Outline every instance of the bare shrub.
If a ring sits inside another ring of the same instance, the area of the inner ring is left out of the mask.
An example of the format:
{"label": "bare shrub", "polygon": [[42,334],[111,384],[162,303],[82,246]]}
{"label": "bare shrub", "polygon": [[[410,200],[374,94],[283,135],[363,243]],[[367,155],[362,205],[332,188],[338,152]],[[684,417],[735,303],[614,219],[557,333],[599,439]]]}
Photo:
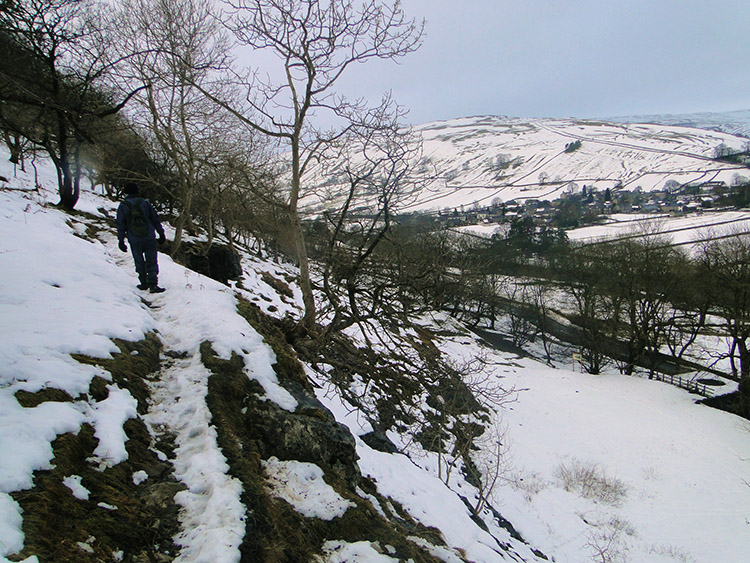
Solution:
{"label": "bare shrub", "polygon": [[607,476],[603,469],[594,463],[584,463],[574,459],[570,464],[562,463],[558,466],[555,475],[561,485],[566,491],[573,492],[585,498],[613,506],[621,504],[628,491],[627,485],[622,481],[614,477]]}
{"label": "bare shrub", "polygon": [[695,563],[696,561],[694,557],[687,551],[679,547],[672,545],[652,545],[649,549],[648,553],[651,554],[670,558],[681,563]]}
{"label": "bare shrub", "polygon": [[466,470],[473,479],[478,490],[478,498],[474,510],[478,513],[484,509],[490,500],[493,492],[499,481],[504,480],[511,470],[511,447],[508,434],[508,427],[499,421],[495,421],[477,441],[478,451],[472,457],[473,463]]}
{"label": "bare shrub", "polygon": [[584,545],[592,551],[592,560],[598,563],[626,563],[628,547],[625,536],[636,536],[635,530],[629,522],[616,516],[614,516],[603,522],[591,524],[593,529],[587,534],[588,542]]}
{"label": "bare shrub", "polygon": [[548,483],[543,479],[539,473],[535,472],[528,474],[522,474],[518,472],[512,475],[508,480],[509,483],[514,490],[522,492],[526,501],[531,502],[533,498],[548,486]]}

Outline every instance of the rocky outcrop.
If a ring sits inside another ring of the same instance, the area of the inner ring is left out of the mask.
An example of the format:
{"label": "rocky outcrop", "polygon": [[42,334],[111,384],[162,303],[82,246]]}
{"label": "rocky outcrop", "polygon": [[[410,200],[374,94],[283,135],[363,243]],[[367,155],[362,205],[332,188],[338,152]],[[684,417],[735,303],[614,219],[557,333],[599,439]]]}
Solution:
{"label": "rocky outcrop", "polygon": [[204,245],[187,242],[183,242],[180,248],[178,256],[173,257],[192,270],[225,284],[230,280],[236,280],[241,277],[242,271],[239,254],[234,249],[227,245],[214,242],[207,250]]}
{"label": "rocky outcrop", "polygon": [[[274,322],[249,304],[243,304],[244,313],[274,349],[278,360],[275,368],[279,381],[297,400],[298,406],[292,413],[266,399],[264,389],[247,376],[243,360],[236,355],[227,360],[216,357],[209,342],[201,347],[203,364],[211,371],[207,401],[218,436],[217,440],[230,466],[230,473],[243,483],[242,503],[248,508],[247,525],[241,551],[243,561],[312,561],[327,541],[367,542],[390,547],[392,557],[424,563],[442,561],[430,553],[425,545],[441,545],[443,541],[439,531],[425,527],[414,520],[391,499],[381,499],[374,483],[360,475],[354,438],[316,398],[293,351]],[[271,495],[262,463],[272,457],[281,460],[292,460],[312,463],[323,469],[326,483],[352,506],[342,516],[327,520],[305,517],[286,502]],[[372,504],[372,498],[380,499],[378,510]],[[421,538],[425,544],[418,546],[413,537]]]}

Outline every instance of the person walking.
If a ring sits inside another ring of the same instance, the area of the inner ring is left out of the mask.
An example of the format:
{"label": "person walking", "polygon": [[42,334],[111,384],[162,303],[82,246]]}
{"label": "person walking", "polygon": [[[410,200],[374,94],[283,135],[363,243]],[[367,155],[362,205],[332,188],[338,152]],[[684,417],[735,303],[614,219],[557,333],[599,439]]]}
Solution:
{"label": "person walking", "polygon": [[147,199],[139,197],[139,187],[133,183],[128,183],[123,190],[127,197],[120,204],[117,210],[116,222],[119,248],[124,252],[128,250],[125,240],[127,238],[134,261],[139,280],[138,289],[147,290],[151,293],[158,293],[165,292],[164,288],[158,286],[158,249],[156,236],[158,232],[158,243],[162,244],[165,240],[165,233],[159,217],[152,205]]}

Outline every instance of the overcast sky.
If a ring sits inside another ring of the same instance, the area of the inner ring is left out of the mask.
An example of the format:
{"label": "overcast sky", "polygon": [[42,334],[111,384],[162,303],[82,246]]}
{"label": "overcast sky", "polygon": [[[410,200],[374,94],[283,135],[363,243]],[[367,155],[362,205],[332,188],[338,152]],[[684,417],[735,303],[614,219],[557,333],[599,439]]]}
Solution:
{"label": "overcast sky", "polygon": [[750,109],[750,0],[401,0],[407,15],[426,20],[426,34],[421,49],[396,62],[370,62],[350,71],[341,87],[349,96],[363,96],[375,103],[385,90],[392,90],[397,101],[411,110],[407,120],[413,124],[472,115],[502,115],[522,117],[612,117],[638,114],[681,113]]}

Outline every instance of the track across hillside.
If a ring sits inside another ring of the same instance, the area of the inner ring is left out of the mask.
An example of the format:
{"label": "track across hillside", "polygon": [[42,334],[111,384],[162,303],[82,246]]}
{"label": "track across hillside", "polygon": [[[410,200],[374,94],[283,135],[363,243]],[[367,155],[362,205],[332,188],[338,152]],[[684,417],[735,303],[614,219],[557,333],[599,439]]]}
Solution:
{"label": "track across hillside", "polygon": [[[689,217],[677,219],[662,215],[650,217],[646,216],[631,220],[594,227],[586,227],[569,232],[569,236],[581,246],[591,246],[611,243],[615,241],[632,240],[649,237],[655,234],[666,237],[693,232],[695,236],[670,241],[667,246],[683,246],[699,244],[705,242],[750,235],[747,229],[728,229],[732,226],[746,225],[750,227],[750,211],[744,212],[715,212],[705,222]],[[655,225],[660,224],[658,229],[649,229],[647,225]],[[586,231],[599,233],[586,236]],[[691,222],[680,226],[680,222]],[[639,230],[639,224],[644,227]],[[636,229],[631,232],[627,229]]]}
{"label": "track across hillside", "polygon": [[677,150],[663,149],[621,142],[594,138],[590,136],[580,135],[560,130],[550,125],[542,120],[537,120],[533,123],[540,128],[560,136],[591,143],[595,143],[633,150],[672,155],[676,155],[706,161],[715,161],[712,157],[697,154],[690,152]]}

